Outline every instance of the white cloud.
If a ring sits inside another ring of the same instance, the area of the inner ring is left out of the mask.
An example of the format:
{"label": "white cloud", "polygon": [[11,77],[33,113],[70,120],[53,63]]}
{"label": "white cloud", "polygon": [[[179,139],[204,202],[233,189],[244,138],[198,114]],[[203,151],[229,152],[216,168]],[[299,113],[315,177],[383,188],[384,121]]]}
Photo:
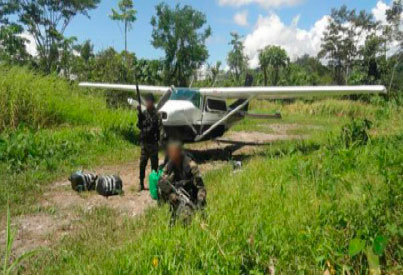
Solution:
{"label": "white cloud", "polygon": [[252,4],[257,4],[265,8],[277,8],[283,6],[293,6],[298,4],[302,2],[304,0],[219,0],[219,4],[221,5],[225,5],[238,7],[247,5]]}
{"label": "white cloud", "polygon": [[387,23],[386,22],[386,16],[385,11],[390,7],[382,1],[378,1],[376,5],[372,10],[372,13],[374,17],[377,21],[379,21],[383,24]]}
{"label": "white cloud", "polygon": [[295,17],[290,25],[287,25],[282,22],[278,15],[272,13],[265,17],[260,15],[251,34],[247,35],[244,42],[245,49],[245,53],[249,58],[251,67],[258,67],[258,54],[261,49],[268,45],[275,45],[280,46],[286,50],[291,58],[294,59],[304,54],[315,55],[319,52],[323,31],[327,28],[329,17],[325,16],[318,20],[311,29],[307,30],[298,28],[298,24],[299,16]]}
{"label": "white cloud", "polygon": [[[261,49],[268,45],[275,45],[280,46],[287,51],[291,59],[295,60],[298,57],[304,54],[315,55],[319,52],[324,30],[325,30],[329,23],[329,16],[325,15],[317,21],[314,24],[310,29],[303,29],[298,27],[299,16],[296,16],[290,25],[286,25],[276,13],[272,12],[265,16],[259,15],[259,16],[252,32],[246,36],[244,43],[245,49],[245,53],[249,58],[251,67],[258,67],[258,54]],[[372,10],[375,19],[381,21],[382,24],[386,24],[386,20],[385,11],[390,7],[381,0],[380,0]],[[397,47],[397,42],[392,42],[391,51]],[[249,0],[240,0],[236,2],[244,2]],[[220,0],[223,1],[237,1],[235,0]]]}
{"label": "white cloud", "polygon": [[247,26],[248,24],[248,11],[246,10],[239,12],[234,15],[233,19],[236,24],[240,26]]}

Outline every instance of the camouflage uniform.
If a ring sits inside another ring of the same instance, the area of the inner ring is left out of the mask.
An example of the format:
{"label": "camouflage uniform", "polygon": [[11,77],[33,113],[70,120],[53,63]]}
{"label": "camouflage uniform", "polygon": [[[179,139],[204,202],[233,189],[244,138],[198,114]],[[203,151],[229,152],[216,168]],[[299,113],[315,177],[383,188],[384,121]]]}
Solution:
{"label": "camouflage uniform", "polygon": [[[206,191],[200,172],[196,163],[187,156],[183,154],[181,167],[177,168],[170,160],[165,167],[158,184],[159,188],[159,195],[162,201],[168,201],[170,204],[172,217],[171,218],[171,223],[175,222],[176,218],[179,217],[185,222],[189,222],[190,219],[193,213],[196,209],[204,209],[206,202]],[[191,204],[187,204],[181,201],[178,195],[171,186],[172,184],[176,189],[183,188],[189,196]]]}
{"label": "camouflage uniform", "polygon": [[142,190],[144,187],[145,170],[147,165],[148,159],[151,159],[151,169],[157,171],[158,169],[158,153],[159,143],[162,127],[162,121],[160,117],[155,108],[151,110],[146,110],[141,113],[137,124],[138,128],[142,130],[140,139],[141,145],[140,170],[140,183]]}

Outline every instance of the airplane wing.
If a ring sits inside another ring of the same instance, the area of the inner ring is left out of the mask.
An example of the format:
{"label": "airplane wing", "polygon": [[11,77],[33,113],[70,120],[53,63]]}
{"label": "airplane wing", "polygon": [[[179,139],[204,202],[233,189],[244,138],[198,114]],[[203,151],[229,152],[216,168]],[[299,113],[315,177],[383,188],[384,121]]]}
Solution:
{"label": "airplane wing", "polygon": [[261,99],[281,99],[320,96],[333,96],[359,94],[375,94],[382,93],[386,94],[387,92],[385,87],[381,85],[362,85],[360,86],[289,86],[267,87],[233,87],[211,88],[200,88],[200,93],[205,96],[211,96],[228,99],[230,98],[234,99],[247,98],[251,97]]}
{"label": "airplane wing", "polygon": [[[136,85],[120,84],[95,83],[83,82],[82,82],[78,84],[81,87],[95,88],[106,89],[116,90],[131,91],[136,91]],[[171,87],[159,86],[139,85],[139,89],[141,93],[151,93],[157,95],[164,95],[170,88]]]}

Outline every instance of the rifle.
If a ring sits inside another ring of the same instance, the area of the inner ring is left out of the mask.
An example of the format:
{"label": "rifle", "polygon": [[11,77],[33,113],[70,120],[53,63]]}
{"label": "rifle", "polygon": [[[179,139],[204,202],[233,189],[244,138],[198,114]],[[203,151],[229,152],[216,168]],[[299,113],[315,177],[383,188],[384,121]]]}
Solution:
{"label": "rifle", "polygon": [[182,187],[176,188],[174,185],[170,184],[171,187],[174,192],[178,195],[180,203],[181,203],[184,205],[190,206],[193,210],[197,209],[196,205],[190,200],[190,196],[188,192]]}
{"label": "rifle", "polygon": [[139,85],[136,81],[136,87],[137,101],[139,104],[138,110],[138,114],[137,119],[138,117],[138,123],[140,130],[140,137],[142,137],[143,131],[143,121],[142,123],[143,118],[143,114],[141,114],[141,99]]}

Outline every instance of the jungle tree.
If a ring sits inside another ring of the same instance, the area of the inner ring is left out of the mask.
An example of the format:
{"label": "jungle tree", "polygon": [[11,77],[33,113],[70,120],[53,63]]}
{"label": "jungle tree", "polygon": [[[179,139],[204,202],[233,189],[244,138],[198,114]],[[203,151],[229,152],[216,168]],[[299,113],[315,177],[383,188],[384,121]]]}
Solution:
{"label": "jungle tree", "polygon": [[73,55],[73,59],[72,72],[81,80],[87,80],[89,79],[94,66],[94,56],[95,58],[94,50],[94,46],[91,42],[90,40],[87,40],[81,44],[77,44],[73,46],[74,50],[79,55]]}
{"label": "jungle tree", "polygon": [[119,21],[123,22],[124,28],[124,34],[125,52],[127,52],[127,38],[128,30],[129,32],[132,28],[132,24],[136,19],[136,15],[137,11],[134,9],[134,5],[132,0],[120,0],[118,4],[119,11],[112,9],[112,13],[110,16],[111,20]]}
{"label": "jungle tree", "polygon": [[235,78],[238,83],[241,75],[241,74],[245,72],[248,66],[248,60],[246,56],[244,54],[244,46],[241,37],[238,33],[234,32],[233,31],[230,35],[232,36],[231,40],[229,44],[233,47],[232,48],[228,54],[227,59],[228,66],[230,67],[230,71],[232,72],[235,77]]}
{"label": "jungle tree", "polygon": [[221,62],[222,61],[217,61],[215,65],[209,66],[210,75],[211,79],[211,85],[214,85],[220,72]]}
{"label": "jungle tree", "polygon": [[401,27],[402,25],[402,21],[403,7],[402,0],[397,0],[393,1],[392,6],[387,10],[386,11],[386,18],[388,23],[390,27],[390,39],[398,42],[399,43],[399,47],[397,51],[397,52],[402,51],[403,45],[403,32]]}
{"label": "jungle tree", "polygon": [[3,0],[7,4],[15,4],[15,9],[12,13],[17,18],[18,22],[22,24],[27,32],[32,35],[36,43],[41,66],[45,72],[50,72],[54,70],[60,70],[60,67],[61,49],[65,48],[66,40],[64,33],[66,29],[76,15],[81,14],[89,17],[88,11],[96,8],[101,0],[71,0],[67,1],[53,0]]}
{"label": "jungle tree", "polygon": [[26,50],[25,45],[26,40],[21,35],[23,32],[23,27],[19,24],[15,22],[10,22],[9,15],[14,13],[18,10],[18,6],[16,2],[12,1],[0,1],[0,59],[11,63],[15,62],[19,63],[23,63],[29,56]]}
{"label": "jungle tree", "polygon": [[211,29],[209,26],[205,27],[206,22],[206,16],[202,13],[187,5],[184,6],[176,5],[175,8],[170,8],[166,3],[162,3],[156,6],[156,15],[152,17],[151,22],[153,27],[152,36],[152,45],[156,48],[162,49],[165,53],[164,64],[164,73],[166,84],[172,84],[180,86],[187,86],[190,78],[195,70],[199,68],[205,62],[208,57],[208,51],[206,45],[206,40],[211,34]]}
{"label": "jungle tree", "polygon": [[260,51],[259,56],[259,63],[262,71],[264,75],[264,82],[266,86],[268,83],[268,71],[271,70],[272,74],[272,84],[277,85],[279,80],[280,72],[281,68],[285,68],[289,63],[289,58],[285,50],[278,46],[271,46],[269,45]]}
{"label": "jungle tree", "polygon": [[341,8],[332,10],[328,26],[324,33],[321,46],[321,50],[318,55],[319,57],[328,61],[329,66],[333,68],[335,82],[339,84],[346,84],[348,78],[351,72],[357,57],[359,49],[359,42],[363,40],[362,35],[370,36],[377,28],[378,24],[374,20],[372,15],[363,10],[357,14],[356,9],[348,10],[344,4]]}

